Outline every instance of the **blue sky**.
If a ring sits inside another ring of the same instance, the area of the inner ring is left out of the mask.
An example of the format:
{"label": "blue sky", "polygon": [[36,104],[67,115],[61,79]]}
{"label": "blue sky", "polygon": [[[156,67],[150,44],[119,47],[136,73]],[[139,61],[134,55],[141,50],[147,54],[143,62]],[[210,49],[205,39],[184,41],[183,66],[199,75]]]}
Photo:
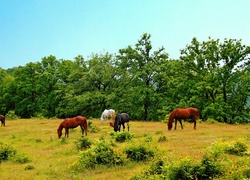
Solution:
{"label": "blue sky", "polygon": [[147,33],[151,34],[151,39],[154,51],[163,46],[165,50],[173,59],[179,58],[180,50],[185,48],[187,44],[190,44],[193,37],[197,37],[200,42],[207,41],[209,36],[215,39],[219,38],[223,42],[224,38],[242,40],[243,45],[250,45],[250,25],[249,21],[250,15],[250,0],[143,0],[0,0],[0,67],[4,69],[25,65],[30,62],[39,62],[44,56],[54,55],[58,59],[66,59],[73,60],[77,56],[82,54],[86,60],[93,53],[118,53],[118,49],[125,48],[129,45],[135,45],[143,33]]}

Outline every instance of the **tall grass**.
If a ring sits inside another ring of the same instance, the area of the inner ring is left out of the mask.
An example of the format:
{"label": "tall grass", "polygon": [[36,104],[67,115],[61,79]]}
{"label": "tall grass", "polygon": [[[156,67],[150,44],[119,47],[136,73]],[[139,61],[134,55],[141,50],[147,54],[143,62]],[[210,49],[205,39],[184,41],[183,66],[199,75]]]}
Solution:
{"label": "tall grass", "polygon": [[[91,126],[95,128],[93,131],[89,131],[88,136],[83,139],[81,137],[81,132],[79,127],[69,131],[69,138],[58,139],[56,131],[61,121],[60,119],[49,120],[48,119],[28,119],[6,120],[6,127],[0,127],[0,143],[15,150],[17,156],[0,162],[0,175],[1,179],[111,179],[124,179],[139,178],[146,174],[159,177],[163,177],[177,171],[176,177],[182,176],[182,167],[188,167],[187,172],[191,173],[199,170],[205,178],[204,168],[214,168],[215,173],[218,167],[223,167],[223,176],[219,174],[214,174],[214,179],[222,179],[226,177],[230,179],[250,178],[250,158],[249,154],[250,142],[250,125],[230,125],[218,123],[199,123],[194,131],[192,123],[184,123],[184,128],[182,131],[178,125],[176,130],[168,131],[166,123],[158,122],[147,122],[131,121],[131,128],[129,133],[114,133],[108,123],[101,124],[99,119],[90,120]],[[106,161],[101,161],[100,156],[97,162],[104,164],[91,166],[80,172],[76,167],[79,163],[88,161],[88,154],[95,163],[96,159],[92,151],[97,152],[101,152]],[[145,152],[149,152],[150,158],[146,158],[141,161],[134,161],[127,157],[126,151],[133,157],[140,157],[140,151]],[[112,165],[108,164],[115,159],[123,162]],[[105,148],[112,153],[107,157],[105,153]],[[114,155],[112,161],[108,159],[111,155]],[[115,139],[119,137],[118,141]]]}

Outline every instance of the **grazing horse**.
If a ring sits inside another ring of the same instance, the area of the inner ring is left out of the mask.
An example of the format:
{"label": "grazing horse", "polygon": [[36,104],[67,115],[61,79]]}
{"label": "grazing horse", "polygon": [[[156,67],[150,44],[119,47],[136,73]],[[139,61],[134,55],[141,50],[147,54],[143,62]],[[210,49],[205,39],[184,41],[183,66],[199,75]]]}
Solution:
{"label": "grazing horse", "polygon": [[127,123],[128,130],[129,132],[129,118],[128,114],[124,113],[120,113],[122,114],[118,114],[115,118],[114,125],[114,130],[115,132],[119,131],[120,133],[120,128],[122,124],[123,127],[123,132],[125,129],[125,125],[123,124]]}
{"label": "grazing horse", "polygon": [[1,126],[5,126],[5,116],[4,115],[0,115]]}
{"label": "grazing horse", "polygon": [[60,124],[57,130],[58,136],[59,139],[62,135],[62,131],[64,127],[65,129],[65,136],[69,137],[69,129],[71,128],[75,128],[79,126],[80,126],[82,131],[82,137],[84,133],[85,130],[85,135],[87,136],[88,125],[86,117],[81,116],[77,116],[73,118],[67,118],[62,122]]}
{"label": "grazing horse", "polygon": [[100,119],[103,124],[106,119],[107,118],[111,118],[113,122],[114,120],[115,114],[115,110],[111,109],[107,110],[108,109],[105,109],[102,114]]}
{"label": "grazing horse", "polygon": [[192,119],[194,122],[194,129],[196,129],[196,120],[200,118],[200,116],[197,108],[194,108],[190,107],[188,108],[183,109],[181,108],[177,108],[172,111],[169,117],[168,124],[168,130],[171,130],[172,129],[172,125],[174,118],[175,120],[175,129],[176,131],[177,122],[178,120],[180,124],[182,129],[183,129],[183,126],[181,120],[184,119]]}

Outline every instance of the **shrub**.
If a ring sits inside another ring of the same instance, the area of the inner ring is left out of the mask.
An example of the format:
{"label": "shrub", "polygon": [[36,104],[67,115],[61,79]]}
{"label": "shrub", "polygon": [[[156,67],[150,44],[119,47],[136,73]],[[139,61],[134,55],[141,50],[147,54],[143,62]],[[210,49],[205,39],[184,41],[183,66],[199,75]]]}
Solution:
{"label": "shrub", "polygon": [[98,165],[106,165],[110,166],[115,165],[120,165],[124,163],[124,161],[122,157],[113,150],[109,144],[103,141],[101,141],[86,151],[82,151],[80,154],[79,166],[81,167],[90,168],[94,168]]}
{"label": "shrub", "polygon": [[133,135],[134,134],[132,134],[127,131],[124,131],[120,133],[116,133],[115,138],[116,142],[124,142],[132,139]]}
{"label": "shrub", "polygon": [[75,142],[77,149],[82,150],[82,149],[86,149],[90,148],[92,143],[91,142],[87,137],[81,137],[83,138],[79,139],[76,141]]}
{"label": "shrub", "polygon": [[221,164],[218,161],[217,163],[217,159],[215,159],[211,156],[212,157],[206,156],[204,156],[201,163],[200,164],[195,166],[194,169],[194,173],[193,173],[197,179],[214,179],[214,178],[223,174],[223,172]]}
{"label": "shrub", "polygon": [[247,151],[247,145],[243,144],[245,143],[239,142],[234,143],[233,145],[229,145],[228,149],[227,147],[225,151],[229,154],[241,156],[245,154],[244,153],[248,152]]}
{"label": "shrub", "polygon": [[163,160],[159,160],[157,161],[150,166],[149,171],[148,171],[150,175],[159,174],[157,175],[162,174],[163,174],[164,170],[164,164]]}
{"label": "shrub", "polygon": [[5,161],[3,160],[8,160],[8,159],[16,154],[16,150],[13,148],[5,144],[0,143],[0,162]]}
{"label": "shrub", "polygon": [[177,165],[172,165],[169,170],[169,174],[168,175],[170,180],[174,180],[178,179],[183,180],[188,180],[195,179],[194,176],[193,171],[194,173],[194,166],[191,161],[190,159],[184,158],[186,159],[182,159],[181,162]]}
{"label": "shrub", "polygon": [[248,170],[244,170],[243,173],[244,177],[250,179],[250,169],[246,169]]}
{"label": "shrub", "polygon": [[23,164],[28,162],[32,162],[31,161],[27,154],[23,153],[16,153],[11,159],[13,162]]}
{"label": "shrub", "polygon": [[160,136],[158,140],[158,142],[162,142],[167,141],[167,140],[166,136]]}
{"label": "shrub", "polygon": [[14,113],[16,112],[11,110],[9,111],[8,112],[5,116],[6,119],[9,119],[14,120],[20,118]]}
{"label": "shrub", "polygon": [[154,157],[154,152],[147,147],[142,145],[134,145],[129,147],[128,147],[124,149],[124,151],[127,156],[127,158],[128,158],[134,161],[144,161],[149,160],[149,159]]}
{"label": "shrub", "polygon": [[28,165],[23,169],[27,170],[31,170],[34,169],[34,166],[30,165]]}
{"label": "shrub", "polygon": [[95,133],[99,132],[100,131],[100,127],[99,129],[98,127],[93,125],[93,122],[89,120],[88,123],[88,132]]}

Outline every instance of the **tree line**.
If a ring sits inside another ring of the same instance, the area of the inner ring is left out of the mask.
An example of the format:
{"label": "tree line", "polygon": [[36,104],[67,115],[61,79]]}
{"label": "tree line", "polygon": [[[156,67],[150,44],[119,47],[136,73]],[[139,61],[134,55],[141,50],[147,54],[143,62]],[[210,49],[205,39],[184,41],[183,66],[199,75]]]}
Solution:
{"label": "tree line", "polygon": [[79,55],[72,60],[58,59],[52,55],[42,58],[40,62],[30,62],[24,66],[14,67],[7,70],[0,68],[0,113],[5,114],[11,111],[21,118],[40,117],[54,117],[61,118],[82,115],[88,117],[99,118],[104,109],[114,109],[118,112],[126,112],[130,115],[131,119],[147,121],[160,121],[176,107],[198,107],[203,120],[210,118],[227,123],[244,123],[249,122],[250,65],[249,67],[249,59],[250,47],[242,44],[241,40],[231,39],[226,39],[222,42],[218,39],[213,39],[209,37],[207,41],[199,42],[196,37],[182,50],[179,59],[171,59],[163,46],[153,51],[150,34],[144,33],[134,46],[128,46],[122,49],[116,54],[105,53],[93,54],[87,59]]}

